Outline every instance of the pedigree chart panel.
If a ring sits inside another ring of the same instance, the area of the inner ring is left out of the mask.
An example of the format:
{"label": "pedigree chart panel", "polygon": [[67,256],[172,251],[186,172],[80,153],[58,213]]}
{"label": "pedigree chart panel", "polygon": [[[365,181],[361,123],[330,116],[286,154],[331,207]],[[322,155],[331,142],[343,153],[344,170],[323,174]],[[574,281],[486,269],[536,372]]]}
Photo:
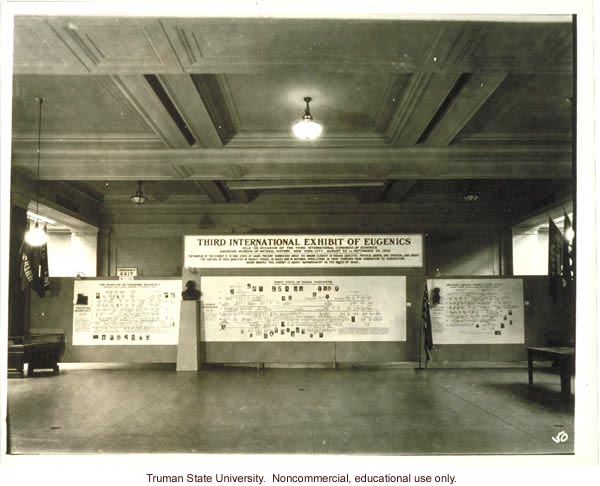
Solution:
{"label": "pedigree chart panel", "polygon": [[346,276],[326,277],[320,276],[278,277],[237,276],[233,277],[205,277],[201,278],[203,331],[205,341],[248,342],[271,342],[275,341],[296,342],[356,341],[406,341],[406,278],[402,276]]}

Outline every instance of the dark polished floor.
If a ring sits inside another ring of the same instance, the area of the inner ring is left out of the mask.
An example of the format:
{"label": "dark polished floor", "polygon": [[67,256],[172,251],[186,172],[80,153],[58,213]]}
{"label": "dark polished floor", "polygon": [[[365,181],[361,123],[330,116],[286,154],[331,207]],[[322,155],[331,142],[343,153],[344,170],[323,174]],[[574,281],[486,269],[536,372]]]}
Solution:
{"label": "dark polished floor", "polygon": [[[227,368],[180,373],[165,369],[62,370],[60,375],[8,380],[10,451],[14,454],[64,453],[195,453],[412,454],[528,454],[571,453],[573,449],[573,402],[561,402],[559,377],[548,370],[536,370],[534,387],[527,386],[527,369],[433,369],[418,372],[411,369],[276,369]],[[564,430],[569,436],[569,440],[557,444],[551,438]]]}

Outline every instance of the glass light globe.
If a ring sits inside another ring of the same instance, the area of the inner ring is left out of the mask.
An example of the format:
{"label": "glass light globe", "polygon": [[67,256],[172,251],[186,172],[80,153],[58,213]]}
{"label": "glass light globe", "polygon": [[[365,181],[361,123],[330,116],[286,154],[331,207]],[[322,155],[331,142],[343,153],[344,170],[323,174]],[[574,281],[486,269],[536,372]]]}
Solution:
{"label": "glass light globe", "polygon": [[322,126],[318,123],[311,119],[304,118],[293,125],[292,129],[296,137],[302,139],[309,140],[317,138],[321,134],[322,130]]}
{"label": "glass light globe", "polygon": [[29,228],[25,235],[25,241],[31,246],[41,246],[46,243],[47,239],[47,235],[46,235],[45,231],[36,224],[34,227]]}
{"label": "glass light globe", "polygon": [[146,203],[147,199],[143,194],[141,191],[137,191],[131,198],[132,202],[137,205],[141,205]]}
{"label": "glass light globe", "polygon": [[143,182],[139,181],[137,190],[134,195],[131,196],[131,200],[134,204],[139,205],[146,203],[147,199],[145,195],[143,194],[142,189],[142,183]]}
{"label": "glass light globe", "polygon": [[565,235],[566,238],[569,242],[570,243],[572,242],[575,236],[575,234],[572,228],[568,228]]}

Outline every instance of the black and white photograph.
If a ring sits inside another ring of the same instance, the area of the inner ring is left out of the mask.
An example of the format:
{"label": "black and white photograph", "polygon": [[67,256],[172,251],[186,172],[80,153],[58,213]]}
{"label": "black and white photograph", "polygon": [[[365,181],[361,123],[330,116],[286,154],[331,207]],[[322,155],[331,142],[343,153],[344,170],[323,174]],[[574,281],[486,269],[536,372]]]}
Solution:
{"label": "black and white photograph", "polygon": [[[258,457],[321,458],[504,457],[597,462],[597,428],[582,425],[581,417],[597,417],[594,188],[592,68],[582,69],[582,52],[590,52],[588,4],[518,13],[368,11],[368,7],[306,12],[252,7],[242,10],[86,8],[44,1],[40,8],[3,8],[2,109],[2,328],[3,366],[3,460],[76,455],[90,458],[126,454]],[[412,482],[398,476],[364,482]]]}

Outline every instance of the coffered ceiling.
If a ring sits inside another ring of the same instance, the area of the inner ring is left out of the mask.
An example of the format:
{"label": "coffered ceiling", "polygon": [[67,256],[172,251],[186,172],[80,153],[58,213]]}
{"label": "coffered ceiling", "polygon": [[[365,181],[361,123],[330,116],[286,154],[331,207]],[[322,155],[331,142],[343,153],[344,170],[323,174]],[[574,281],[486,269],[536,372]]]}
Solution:
{"label": "coffered ceiling", "polygon": [[[555,18],[550,22],[522,22],[290,19],[126,18],[92,17],[16,17],[13,98],[13,169],[23,176],[35,177],[38,96],[45,98],[41,180],[63,181],[105,205],[129,198],[138,180],[145,181],[151,203],[163,204],[184,198],[203,204],[256,204],[300,196],[350,204],[380,204],[419,201],[429,194],[429,204],[450,204],[472,180],[488,179],[478,184],[483,191],[494,187],[489,200],[523,214],[540,204],[569,196],[572,173],[573,53],[571,19]],[[312,96],[311,111],[324,127],[323,137],[310,143],[293,139],[290,125],[302,115],[305,96]]]}

